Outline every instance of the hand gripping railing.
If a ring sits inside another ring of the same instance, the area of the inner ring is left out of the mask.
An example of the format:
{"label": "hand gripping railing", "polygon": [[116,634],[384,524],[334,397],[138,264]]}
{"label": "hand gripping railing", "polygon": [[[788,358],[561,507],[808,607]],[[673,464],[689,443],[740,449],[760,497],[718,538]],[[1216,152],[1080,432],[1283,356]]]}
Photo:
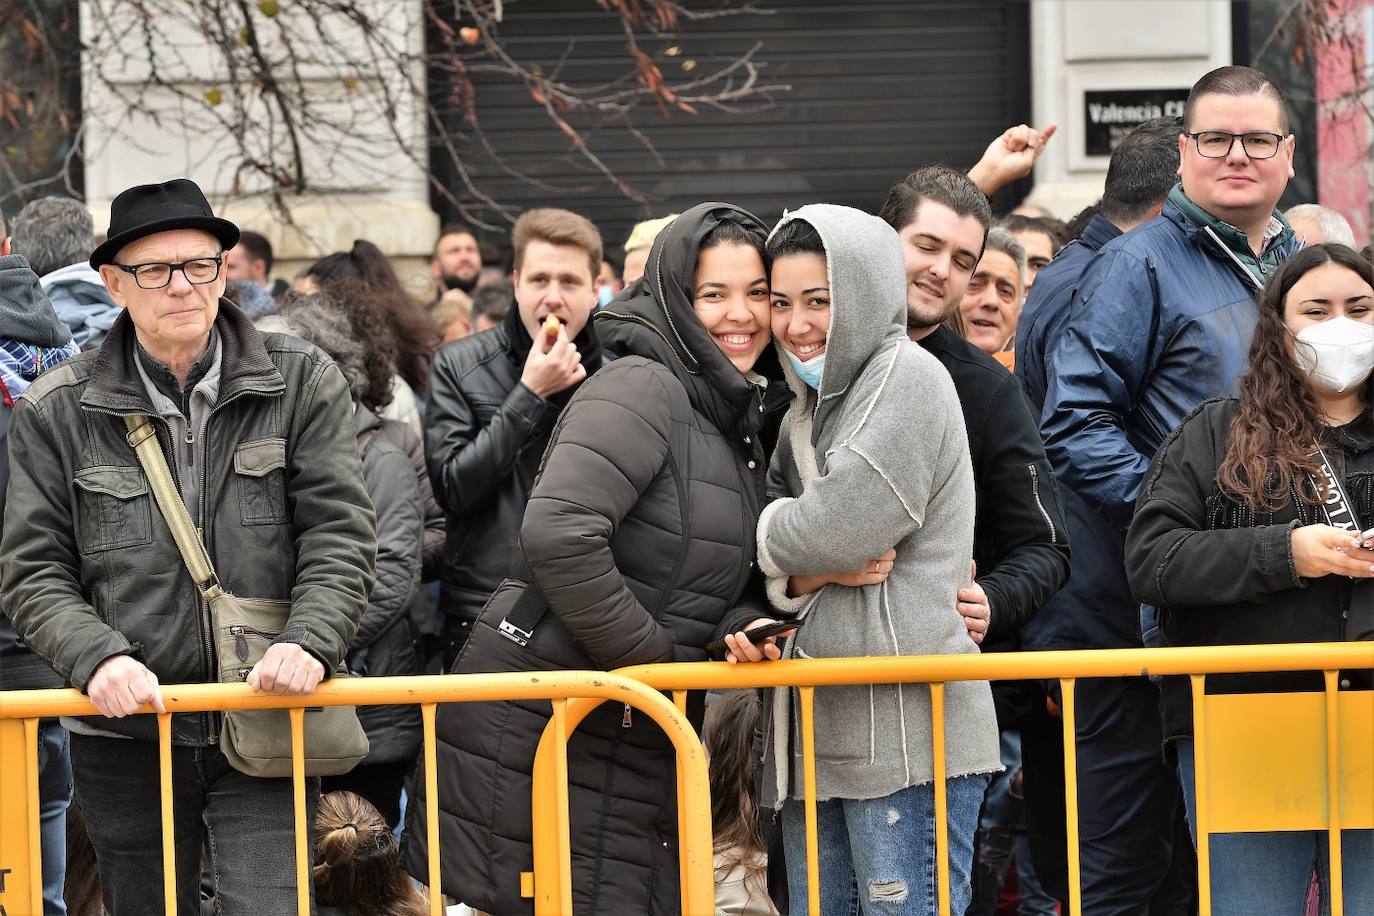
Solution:
{"label": "hand gripping railing", "polygon": [[[678,709],[684,709],[687,690],[796,686],[800,692],[809,913],[819,914],[814,743],[812,705],[815,687],[926,682],[931,685],[938,896],[941,913],[950,913],[944,748],[944,684],[949,681],[1055,679],[1062,685],[1070,908],[1072,916],[1081,914],[1076,751],[1075,684],[1081,678],[1188,675],[1192,682],[1195,715],[1200,913],[1211,916],[1209,832],[1323,828],[1329,833],[1332,916],[1343,916],[1340,829],[1374,828],[1374,692],[1336,690],[1339,669],[1374,669],[1374,642],[1265,646],[1063,651],[785,661],[731,666],[720,663],[673,663],[621,669],[615,673],[673,693]],[[1232,695],[1205,695],[1206,674],[1323,670],[1325,693]],[[1231,765],[1219,780],[1211,757],[1222,756],[1232,765],[1253,755],[1242,741],[1254,741],[1256,712],[1266,710],[1274,725],[1258,739],[1266,755],[1258,776]],[[1294,722],[1321,750],[1292,739],[1274,745],[1273,732],[1289,737]],[[547,731],[539,755],[551,754],[554,745]],[[578,702],[580,716],[596,704]]]}
{"label": "hand gripping railing", "polygon": [[[687,719],[661,694],[634,680],[602,672],[551,671],[523,673],[352,679],[327,682],[309,696],[292,697],[254,692],[246,685],[163,685],[162,690],[168,714],[157,715],[160,753],[165,909],[169,916],[176,915],[175,853],[172,839],[171,714],[231,709],[289,708],[292,728],[297,904],[301,916],[309,913],[311,836],[306,828],[303,721],[305,706],[420,704],[422,714],[430,912],[434,916],[444,913],[439,863],[440,851],[435,726],[437,703],[503,700],[551,700],[553,737],[548,743],[551,768],[534,773],[534,811],[553,818],[535,822],[535,845],[568,851],[569,831],[566,741],[582,715],[568,712],[606,700],[630,705],[651,717],[669,737],[678,753],[679,795],[687,812],[680,822],[684,883],[684,913],[713,912],[709,788],[703,751]],[[36,741],[39,717],[97,715],[90,701],[75,690],[0,691],[0,784],[0,909],[10,916],[42,913]],[[571,913],[569,860],[535,868],[535,887],[549,890],[553,912]]]}

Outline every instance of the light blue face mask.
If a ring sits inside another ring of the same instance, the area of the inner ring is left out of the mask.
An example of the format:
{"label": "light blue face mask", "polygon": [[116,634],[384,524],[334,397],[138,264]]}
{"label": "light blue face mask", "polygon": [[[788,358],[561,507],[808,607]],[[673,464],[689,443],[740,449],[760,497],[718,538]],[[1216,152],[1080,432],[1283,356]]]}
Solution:
{"label": "light blue face mask", "polygon": [[608,306],[614,299],[616,294],[610,285],[600,285],[598,293],[598,308]]}
{"label": "light blue face mask", "polygon": [[818,391],[821,383],[826,353],[806,361],[801,360],[791,352],[784,349],[787,358],[804,383],[814,390]]}

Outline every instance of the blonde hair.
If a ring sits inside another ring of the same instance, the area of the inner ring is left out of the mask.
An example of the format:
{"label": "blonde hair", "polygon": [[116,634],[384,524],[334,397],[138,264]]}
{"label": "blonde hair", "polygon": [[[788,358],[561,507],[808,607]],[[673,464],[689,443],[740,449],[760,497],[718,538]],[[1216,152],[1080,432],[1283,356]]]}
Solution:
{"label": "blonde hair", "polygon": [[555,208],[539,208],[525,211],[517,221],[512,232],[512,242],[514,250],[514,270],[520,271],[526,248],[531,241],[538,240],[553,245],[567,245],[579,247],[587,251],[591,277],[595,277],[600,271],[603,249],[600,233],[588,218],[567,210]]}
{"label": "blonde hair", "polygon": [[437,331],[442,335],[450,324],[456,321],[469,321],[471,316],[472,300],[463,290],[453,289],[445,292],[440,298],[431,311],[431,315]]}
{"label": "blonde hair", "polygon": [[651,246],[658,234],[676,219],[679,214],[674,213],[663,217],[639,222],[633,227],[623,249],[626,253]]}

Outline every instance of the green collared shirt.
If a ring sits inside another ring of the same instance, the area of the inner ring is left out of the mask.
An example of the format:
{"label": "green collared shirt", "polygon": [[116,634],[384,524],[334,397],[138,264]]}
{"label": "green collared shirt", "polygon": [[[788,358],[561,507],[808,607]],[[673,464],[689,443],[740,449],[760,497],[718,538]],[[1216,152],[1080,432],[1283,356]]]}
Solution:
{"label": "green collared shirt", "polygon": [[1213,215],[1189,199],[1184,192],[1181,181],[1170,191],[1169,200],[1190,219],[1200,227],[1210,228],[1220,241],[1248,272],[1257,285],[1262,286],[1268,276],[1283,260],[1279,253],[1280,247],[1279,243],[1293,237],[1293,231],[1280,212],[1275,210],[1266,229],[1261,253],[1257,255],[1250,246],[1249,238],[1245,232]]}

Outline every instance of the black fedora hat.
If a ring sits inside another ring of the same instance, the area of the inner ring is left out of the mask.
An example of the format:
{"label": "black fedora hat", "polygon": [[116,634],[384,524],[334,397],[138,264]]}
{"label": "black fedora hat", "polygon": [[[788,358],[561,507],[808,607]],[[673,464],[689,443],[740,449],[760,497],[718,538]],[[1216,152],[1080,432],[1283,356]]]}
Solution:
{"label": "black fedora hat", "polygon": [[136,240],[155,233],[177,229],[200,229],[214,235],[226,250],[238,244],[240,229],[232,222],[215,216],[201,189],[191,180],[182,178],[159,184],[141,185],[125,190],[114,199],[111,208],[111,222],[107,240],[93,251],[89,263],[93,269],[112,262],[123,247]]}

